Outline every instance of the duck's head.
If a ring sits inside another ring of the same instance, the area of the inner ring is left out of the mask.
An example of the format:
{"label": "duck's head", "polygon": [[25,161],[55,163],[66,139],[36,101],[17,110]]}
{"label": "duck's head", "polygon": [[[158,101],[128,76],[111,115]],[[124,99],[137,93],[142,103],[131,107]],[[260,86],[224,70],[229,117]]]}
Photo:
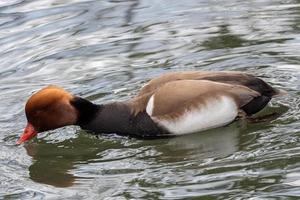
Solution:
{"label": "duck's head", "polygon": [[54,129],[59,128],[64,126],[76,124],[78,116],[78,112],[71,102],[75,97],[73,95],[61,88],[56,86],[49,86],[42,89],[31,96],[27,102],[25,108],[26,117],[28,122],[23,134],[17,142],[19,144],[20,144],[34,137],[40,132]]}

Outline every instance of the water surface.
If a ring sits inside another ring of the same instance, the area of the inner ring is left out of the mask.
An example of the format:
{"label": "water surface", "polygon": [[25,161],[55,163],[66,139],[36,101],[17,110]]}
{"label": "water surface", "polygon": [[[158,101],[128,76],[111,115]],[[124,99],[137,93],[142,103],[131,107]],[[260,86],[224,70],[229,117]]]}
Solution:
{"label": "water surface", "polygon": [[[73,0],[46,0],[40,1],[10,0],[0,2],[0,170],[0,199],[269,199],[300,199],[300,146],[299,142],[300,130],[300,56],[300,0],[256,0],[250,1],[234,0],[230,1],[222,0],[203,1],[199,0],[178,1],[170,0],[87,1]],[[134,95],[142,85],[153,77],[166,72],[181,70],[238,70],[258,75],[274,86],[288,91],[289,95],[273,100],[270,104],[260,115],[279,113],[279,117],[258,123],[236,122],[226,127],[175,138],[146,141],[112,135],[96,137],[88,134],[76,127],[69,127],[43,133],[27,144],[19,146],[14,145],[25,125],[24,105],[27,99],[32,93],[49,84],[56,84],[76,94],[98,103],[128,99]]]}

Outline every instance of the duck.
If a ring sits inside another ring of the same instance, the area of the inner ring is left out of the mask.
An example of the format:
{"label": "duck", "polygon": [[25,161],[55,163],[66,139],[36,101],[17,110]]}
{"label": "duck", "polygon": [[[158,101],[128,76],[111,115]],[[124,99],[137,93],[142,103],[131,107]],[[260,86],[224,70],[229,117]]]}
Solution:
{"label": "duck", "polygon": [[232,71],[183,71],[179,72],[170,72],[159,76],[151,80],[145,85],[141,89],[133,98],[125,101],[102,104],[96,104],[84,98],[74,95],[58,86],[50,85],[33,94],[28,100],[25,106],[25,112],[27,120],[27,124],[22,135],[17,142],[18,145],[33,138],[39,133],[59,128],[70,125],[76,125],[91,133],[98,134],[108,134],[112,133],[125,136],[130,136],[144,139],[174,136],[200,132],[210,129],[225,126],[231,123],[241,117],[248,117],[262,110],[273,97],[280,96],[287,93],[283,90],[274,88],[259,77],[244,72]]}

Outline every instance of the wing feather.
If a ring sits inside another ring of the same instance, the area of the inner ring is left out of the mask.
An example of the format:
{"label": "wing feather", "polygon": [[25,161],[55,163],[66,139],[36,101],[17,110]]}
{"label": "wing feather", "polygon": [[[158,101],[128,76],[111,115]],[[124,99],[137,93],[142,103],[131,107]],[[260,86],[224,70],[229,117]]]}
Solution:
{"label": "wing feather", "polygon": [[[181,88],[185,88],[185,93],[181,92],[187,99],[191,99],[189,92],[190,90],[194,95],[194,90],[199,95],[209,91],[202,89],[206,86],[194,86],[200,88],[196,89],[192,85],[187,86],[179,85],[183,82],[173,84],[173,82],[182,81],[196,81],[205,80],[219,84],[226,84],[226,91],[231,92],[236,98],[239,103],[244,105],[251,99],[254,94],[258,96],[260,91],[255,88],[256,87],[254,83],[258,79],[253,76],[242,72],[224,71],[219,72],[209,71],[188,71],[186,72],[174,72],[168,73],[153,79],[146,84],[140,91],[136,97],[132,99],[129,103],[132,109],[132,111],[135,115],[141,112],[145,111],[148,102],[151,96],[161,90],[167,90],[162,88],[166,85],[166,87],[172,91],[174,90],[173,87],[176,87],[175,91]],[[223,86],[216,85],[220,87],[213,90],[210,88],[211,92],[219,90]],[[171,101],[170,105],[174,104]],[[191,86],[191,89],[187,88]]]}
{"label": "wing feather", "polygon": [[203,80],[181,80],[177,81],[173,81],[165,84],[154,92],[151,96],[153,96],[152,109],[150,115],[154,117],[164,116],[165,117],[175,117],[179,115],[187,109],[190,109],[196,106],[203,106],[209,101],[217,99],[224,96],[231,98],[234,100],[238,108],[239,108],[251,101],[254,98],[260,95],[259,93],[248,88],[243,86],[233,85]]}
{"label": "wing feather", "polygon": [[254,76],[242,72],[230,71],[186,71],[184,72],[173,72],[165,74],[153,79],[146,84],[140,91],[137,96],[142,96],[149,93],[152,93],[163,85],[169,82],[181,80],[209,80],[217,82],[227,83],[239,85],[245,85],[252,80],[253,80]]}

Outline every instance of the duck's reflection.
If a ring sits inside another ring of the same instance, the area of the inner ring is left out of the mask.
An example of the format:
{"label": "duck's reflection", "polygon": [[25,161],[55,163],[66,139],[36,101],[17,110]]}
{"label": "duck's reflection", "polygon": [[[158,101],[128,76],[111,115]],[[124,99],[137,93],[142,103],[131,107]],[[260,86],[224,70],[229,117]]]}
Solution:
{"label": "duck's reflection", "polygon": [[[126,148],[134,149],[138,149],[142,147],[150,147],[155,150],[156,154],[161,156],[156,156],[156,162],[167,164],[179,161],[221,157],[229,155],[237,151],[239,138],[239,132],[240,128],[234,125],[229,126],[200,133],[166,139],[150,140],[141,140],[125,138],[126,137],[112,139],[107,137],[101,137],[98,139],[89,136],[85,133],[80,133],[76,138],[57,143],[48,143],[42,140],[36,143],[25,145],[27,152],[33,159],[33,163],[29,168],[29,174],[31,179],[36,182],[52,185],[58,187],[68,187],[73,186],[77,179],[85,177],[78,177],[72,173],[72,169],[76,169],[76,164],[87,164],[96,160],[101,162],[102,152],[112,149],[121,149],[120,153],[126,153]],[[128,142],[123,141],[128,140],[133,143],[128,146]],[[132,159],[141,159],[139,156]]]}
{"label": "duck's reflection", "polygon": [[227,156],[237,151],[239,147],[239,134],[240,128],[236,123],[225,127],[214,129],[208,131],[177,137],[172,138],[165,144],[160,146],[159,149],[160,152],[167,152],[158,158],[162,162],[178,162],[188,160],[200,160],[208,158],[218,158]]}
{"label": "duck's reflection", "polygon": [[33,164],[29,168],[29,174],[31,179],[36,182],[52,185],[58,187],[67,187],[72,186],[75,182],[77,177],[73,175],[71,171],[77,163],[87,162],[88,161],[97,158],[97,154],[102,151],[109,146],[115,146],[112,144],[108,144],[108,142],[104,142],[100,141],[95,138],[85,136],[86,133],[80,133],[76,138],[67,140],[57,143],[48,143],[40,139],[38,143],[32,143],[25,146],[28,155],[33,158]]}
{"label": "duck's reflection", "polygon": [[[58,187],[67,187],[72,186],[75,180],[74,176],[67,172],[73,167],[73,163],[68,161],[64,159],[65,156],[54,156],[50,152],[53,151],[52,147],[57,148],[50,144],[48,145],[44,145],[30,144],[25,146],[27,151],[28,155],[32,156],[34,160],[32,165],[29,168],[29,172],[30,178],[34,181],[39,183],[43,183],[51,185]],[[47,150],[51,151],[48,153]]]}

